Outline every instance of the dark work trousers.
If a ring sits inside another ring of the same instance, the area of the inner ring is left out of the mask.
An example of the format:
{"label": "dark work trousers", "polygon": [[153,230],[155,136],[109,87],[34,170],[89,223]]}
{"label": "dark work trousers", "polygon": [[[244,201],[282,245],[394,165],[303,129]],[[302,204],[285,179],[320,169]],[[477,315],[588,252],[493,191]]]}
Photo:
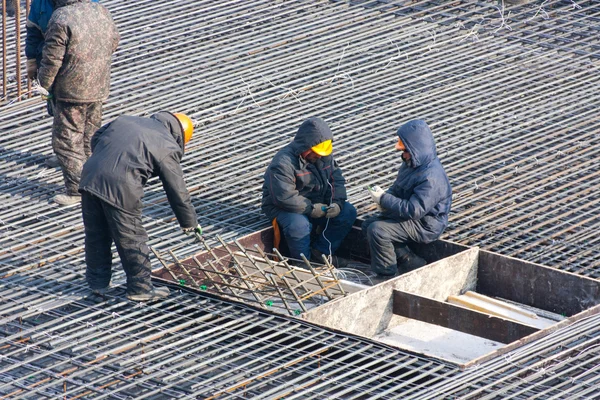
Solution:
{"label": "dark work trousers", "polygon": [[102,102],[84,103],[72,103],[60,101],[56,101],[54,107],[54,115],[52,133],[52,142],[53,150],[56,155],[61,166],[66,189],[66,194],[72,196],[79,195],[78,190],[82,167],[91,154],[91,139],[94,133],[100,128],[102,116]]}
{"label": "dark work trousers", "polygon": [[85,243],[86,277],[89,287],[93,290],[108,287],[112,273],[112,257],[111,246],[114,241],[127,277],[127,294],[133,294],[147,293],[153,289],[151,281],[151,265],[147,243],[148,237],[141,220],[141,214],[130,214],[116,208],[89,193],[85,192],[82,195],[82,210],[85,233]]}
{"label": "dark work trousers", "polygon": [[371,258],[371,265],[373,272],[379,275],[386,276],[392,276],[398,271],[397,264],[397,259],[411,252],[407,245],[412,242],[420,242],[420,232],[423,228],[412,220],[403,221],[399,221],[379,216],[375,216],[364,221],[362,225],[362,231],[366,236],[369,246]]}
{"label": "dark work trousers", "polygon": [[301,214],[286,212],[280,212],[277,217],[277,222],[284,236],[290,252],[290,258],[299,259],[301,253],[310,259],[311,249],[310,237],[313,227],[320,226],[325,229],[324,234],[319,234],[312,247],[326,255],[330,254],[329,248],[331,242],[331,252],[335,253],[343,240],[350,231],[356,218],[357,213],[355,207],[347,201],[342,208],[340,213],[337,217],[328,219],[324,218],[313,219],[305,215]]}

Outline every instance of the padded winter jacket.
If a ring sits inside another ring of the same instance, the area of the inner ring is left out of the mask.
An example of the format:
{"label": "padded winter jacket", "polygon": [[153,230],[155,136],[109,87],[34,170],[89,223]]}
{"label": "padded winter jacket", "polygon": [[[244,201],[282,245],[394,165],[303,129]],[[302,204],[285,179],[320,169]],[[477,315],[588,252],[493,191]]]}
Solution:
{"label": "padded winter jacket", "polygon": [[197,217],[184,181],[180,162],[184,152],[183,131],[179,122],[174,115],[168,112],[160,112],[148,118],[129,116],[120,116],[110,123],[100,128],[91,139],[92,155],[84,165],[81,176],[79,191],[90,193],[109,204],[126,212],[140,215],[142,208],[143,187],[149,178],[158,176],[162,183],[169,202],[181,227],[190,228],[197,226]]}
{"label": "padded winter jacket", "polygon": [[[54,7],[51,0],[32,0],[30,6],[30,10],[26,24],[26,41],[25,52],[27,59],[36,59],[38,67],[38,69],[41,64],[42,53],[44,44],[44,35],[47,29],[48,23],[54,10]],[[90,0],[93,2],[98,2],[98,0]]]}
{"label": "padded winter jacket", "polygon": [[42,87],[53,93],[55,100],[76,103],[85,103],[103,101],[107,98],[109,93],[111,61],[112,55],[116,49],[119,41],[119,35],[116,27],[108,10],[103,6],[90,0],[51,0],[55,7],[46,32],[41,65],[38,71],[38,79]]}
{"label": "padded winter jacket", "polygon": [[422,243],[428,243],[438,239],[448,225],[448,214],[451,208],[452,192],[450,183],[442,165],[437,155],[435,142],[431,131],[425,122],[421,120],[413,120],[401,126],[397,133],[411,157],[409,163],[403,162],[393,186],[381,198],[380,203],[384,210],[384,216],[398,220],[413,220],[421,227],[420,234]]}
{"label": "padded winter jacket", "polygon": [[336,203],[343,208],[346,198],[345,181],[339,168],[332,155],[320,158],[313,165],[303,158],[300,154],[324,141],[333,139],[331,130],[322,119],[314,117],[308,119],[302,123],[292,142],[284,147],[276,154],[265,172],[262,196],[262,210],[271,221],[282,211],[308,215],[312,212],[312,204],[317,203],[331,204]]}

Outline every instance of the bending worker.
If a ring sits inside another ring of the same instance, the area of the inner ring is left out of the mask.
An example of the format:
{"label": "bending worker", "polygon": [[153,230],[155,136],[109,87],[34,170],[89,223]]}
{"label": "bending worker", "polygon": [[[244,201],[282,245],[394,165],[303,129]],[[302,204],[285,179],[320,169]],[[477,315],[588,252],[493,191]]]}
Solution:
{"label": "bending worker", "polygon": [[122,115],[98,130],[91,139],[92,155],[83,167],[79,190],[82,195],[82,209],[85,232],[86,280],[95,294],[103,296],[110,283],[112,270],[112,260],[111,245],[114,241],[127,277],[127,298],[136,301],[146,301],[165,297],[170,293],[167,287],[153,287],[151,280],[151,265],[147,243],[148,236],[142,224],[142,207],[143,187],[149,178],[159,176],[168,200],[184,233],[202,232],[184,182],[180,162],[184,152],[185,144],[192,138],[193,126],[191,119],[183,114],[172,114],[168,112],[160,112],[147,118]]}
{"label": "bending worker", "polygon": [[365,221],[361,227],[366,234],[370,249],[372,270],[379,276],[394,276],[425,265],[426,261],[413,253],[409,247],[410,243],[429,243],[438,239],[448,225],[448,215],[451,206],[452,190],[447,176],[437,155],[435,142],[431,130],[423,120],[412,120],[401,126],[397,132],[399,139],[395,146],[396,150],[402,151],[402,163],[396,180],[389,190],[385,191],[377,187],[369,191],[373,200],[382,210],[381,214]]}
{"label": "bending worker", "polygon": [[[274,157],[264,175],[262,210],[272,222],[273,220],[282,232],[290,252],[289,256],[294,259],[300,259],[300,253],[322,264],[322,255],[333,255],[351,228],[356,218],[356,210],[353,205],[346,201],[345,181],[340,170],[332,155],[332,131],[322,119],[314,117],[303,122],[297,132],[293,141],[280,150]],[[347,261],[339,257],[332,257],[332,263],[337,267],[344,267]],[[311,246],[311,232],[319,226],[322,230]]]}

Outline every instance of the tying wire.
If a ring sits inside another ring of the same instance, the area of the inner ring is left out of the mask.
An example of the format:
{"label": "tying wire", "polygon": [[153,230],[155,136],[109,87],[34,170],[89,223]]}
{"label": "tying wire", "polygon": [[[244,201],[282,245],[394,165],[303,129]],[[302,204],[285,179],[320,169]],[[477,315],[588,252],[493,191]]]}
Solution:
{"label": "tying wire", "polygon": [[[332,244],[326,236],[325,233],[328,227],[329,221],[331,219],[326,217],[326,223],[322,233],[323,238],[327,241],[328,245],[328,253],[327,258],[329,263],[332,264]],[[333,195],[334,191],[333,187],[329,181],[329,179],[326,180],[330,188],[331,192],[331,193],[329,205],[330,207],[333,202]]]}

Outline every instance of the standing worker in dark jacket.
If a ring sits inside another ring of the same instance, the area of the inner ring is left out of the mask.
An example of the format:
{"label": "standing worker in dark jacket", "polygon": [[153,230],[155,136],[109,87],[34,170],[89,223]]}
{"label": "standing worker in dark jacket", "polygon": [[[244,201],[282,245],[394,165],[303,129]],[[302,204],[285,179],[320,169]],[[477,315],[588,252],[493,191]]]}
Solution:
{"label": "standing worker in dark jacket", "polygon": [[184,146],[192,138],[193,122],[185,115],[160,112],[148,118],[121,116],[97,131],[93,137],[91,145],[93,153],[83,168],[79,190],[82,194],[82,208],[85,236],[86,277],[89,285],[95,294],[103,295],[110,283],[112,259],[111,245],[114,241],[127,277],[127,298],[136,301],[146,301],[166,297],[169,293],[168,288],[154,288],[151,282],[151,267],[147,242],[147,234],[141,223],[143,188],[149,178],[158,176],[162,183],[168,200],[183,231],[188,234],[193,232],[202,233],[197,217],[184,182],[180,162],[184,152]]}
{"label": "standing worker in dark jacket", "polygon": [[[274,157],[264,175],[262,210],[267,216],[282,232],[290,252],[290,258],[300,259],[300,253],[322,263],[322,255],[333,255],[351,228],[356,218],[356,210],[353,205],[346,201],[345,181],[339,168],[332,155],[332,132],[326,123],[320,118],[310,118],[302,123],[293,141],[278,152]],[[314,225],[322,227],[322,231],[311,248],[310,236]],[[341,258],[336,257],[331,260],[336,267],[343,267],[347,262]]]}
{"label": "standing worker in dark jacket", "polygon": [[46,32],[41,66],[38,71],[39,84],[50,93],[49,97],[54,101],[54,115],[52,141],[53,148],[63,172],[67,194],[54,196],[54,202],[63,205],[75,204],[81,200],[78,189],[82,165],[91,154],[90,143],[91,137],[101,124],[102,114],[102,102],[108,97],[109,91],[111,58],[118,45],[119,35],[116,27],[108,10],[103,6],[90,0],[51,0],[54,10]]}
{"label": "standing worker in dark jacket", "polygon": [[429,243],[438,239],[448,225],[448,215],[451,206],[452,190],[446,174],[437,155],[435,143],[432,133],[424,120],[412,120],[401,126],[397,133],[399,138],[395,148],[402,152],[402,164],[396,180],[390,189],[385,191],[377,187],[369,191],[375,203],[383,210],[381,215],[365,221],[362,226],[370,246],[372,270],[380,276],[391,276],[418,268],[426,264],[425,260],[414,254],[407,245],[411,243]]}

